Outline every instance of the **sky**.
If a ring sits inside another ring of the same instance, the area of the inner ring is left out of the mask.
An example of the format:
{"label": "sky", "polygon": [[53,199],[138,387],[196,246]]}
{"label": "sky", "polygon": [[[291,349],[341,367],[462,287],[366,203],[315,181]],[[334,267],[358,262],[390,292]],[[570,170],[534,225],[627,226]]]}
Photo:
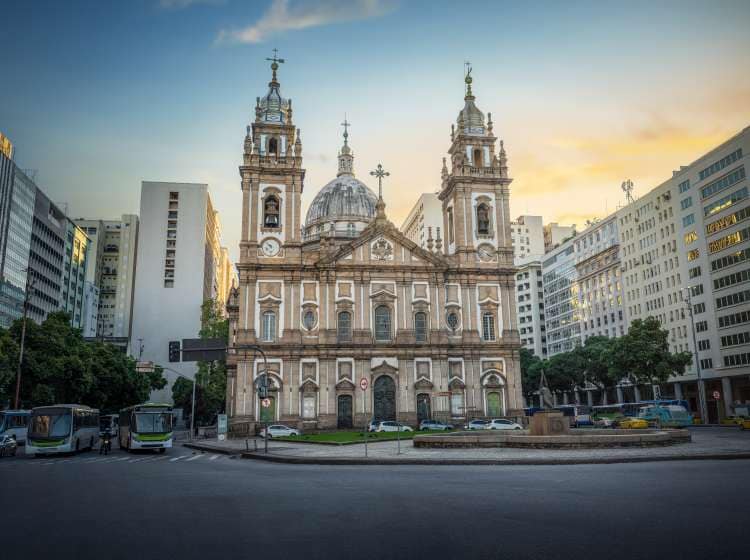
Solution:
{"label": "sky", "polygon": [[239,166],[246,127],[254,117],[255,97],[266,94],[270,73],[267,60],[275,47],[286,61],[278,72],[283,96],[293,99],[295,124],[301,129],[306,172],[303,212],[321,187],[334,178],[344,116],[351,122],[350,136],[356,175],[376,191],[370,172],[380,162],[391,174],[383,187],[389,218],[399,227],[420,194],[439,189],[441,162],[450,144],[450,127],[464,103],[463,62],[471,61],[477,107],[492,114],[495,134],[505,142],[511,177],[511,215],[542,215],[546,222],[577,223],[612,212],[625,199],[619,185],[631,178],[637,197],[671,177],[671,173],[750,125],[750,1],[547,2],[374,0],[204,0],[56,1],[4,2],[0,26],[0,130],[14,142],[16,163],[34,171],[38,185],[73,217],[110,218],[137,211],[142,180],[208,183],[223,226],[223,241],[237,257],[241,222]]}

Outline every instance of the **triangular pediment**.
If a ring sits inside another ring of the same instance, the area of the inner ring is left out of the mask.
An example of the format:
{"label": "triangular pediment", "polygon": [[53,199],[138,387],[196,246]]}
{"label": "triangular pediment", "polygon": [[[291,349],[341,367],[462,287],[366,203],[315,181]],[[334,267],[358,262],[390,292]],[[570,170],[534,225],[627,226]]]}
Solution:
{"label": "triangular pediment", "polygon": [[376,219],[362,231],[358,237],[329,254],[322,256],[318,262],[324,265],[364,265],[369,264],[379,266],[420,266],[445,268],[448,264],[442,255],[425,250],[409,239],[402,233],[389,221],[385,219]]}

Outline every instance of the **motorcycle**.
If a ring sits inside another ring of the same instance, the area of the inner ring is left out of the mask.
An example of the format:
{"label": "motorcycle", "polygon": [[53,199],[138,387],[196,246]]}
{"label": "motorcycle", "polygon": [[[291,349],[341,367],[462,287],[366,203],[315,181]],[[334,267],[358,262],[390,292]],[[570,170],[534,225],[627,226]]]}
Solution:
{"label": "motorcycle", "polygon": [[111,434],[109,429],[102,434],[100,447],[99,454],[107,455],[111,450]]}

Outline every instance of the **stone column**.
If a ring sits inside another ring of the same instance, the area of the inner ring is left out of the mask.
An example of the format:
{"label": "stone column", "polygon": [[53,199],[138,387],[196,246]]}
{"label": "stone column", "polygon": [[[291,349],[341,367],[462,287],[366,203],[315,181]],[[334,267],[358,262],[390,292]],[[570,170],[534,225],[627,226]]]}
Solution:
{"label": "stone column", "polygon": [[569,403],[569,396],[567,391],[563,392],[563,403],[564,405],[568,405]]}
{"label": "stone column", "polygon": [[587,401],[588,406],[591,407],[593,406],[593,392],[591,391],[586,391]]}
{"label": "stone column", "polygon": [[724,377],[721,379],[722,383],[722,396],[724,404],[725,415],[729,416],[733,415],[733,409],[732,404],[734,399],[733,398],[731,379],[730,377]]}
{"label": "stone column", "polygon": [[624,402],[624,398],[622,388],[619,384],[618,386],[617,384],[616,389],[618,401],[619,402],[621,403]]}
{"label": "stone column", "polygon": [[641,393],[639,388],[638,385],[634,385],[633,387],[634,391],[634,397],[636,402],[640,402],[641,400]]}
{"label": "stone column", "polygon": [[555,406],[555,408],[558,404],[558,401],[557,392],[555,391],[552,392],[553,402],[553,406]]}

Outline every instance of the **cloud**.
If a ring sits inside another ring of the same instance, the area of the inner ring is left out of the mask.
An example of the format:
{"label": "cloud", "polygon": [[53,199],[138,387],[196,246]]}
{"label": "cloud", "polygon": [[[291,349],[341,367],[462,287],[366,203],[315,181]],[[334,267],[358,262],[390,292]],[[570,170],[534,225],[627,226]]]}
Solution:
{"label": "cloud", "polygon": [[[219,31],[218,42],[253,43],[260,43],[277,34],[287,31],[299,30],[339,23],[368,19],[382,16],[395,9],[395,0],[321,0],[316,2],[281,0],[272,0],[271,5],[259,20],[245,28]],[[191,0],[167,0],[174,2]]]}

